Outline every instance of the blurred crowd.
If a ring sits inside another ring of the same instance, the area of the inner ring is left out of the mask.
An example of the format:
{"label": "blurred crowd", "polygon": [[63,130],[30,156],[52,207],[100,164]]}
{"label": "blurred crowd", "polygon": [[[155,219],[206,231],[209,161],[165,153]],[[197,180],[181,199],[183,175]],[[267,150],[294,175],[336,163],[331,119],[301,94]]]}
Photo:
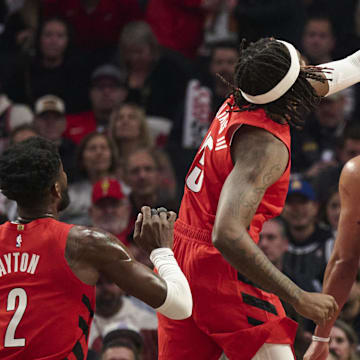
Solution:
{"label": "blurred crowd", "polygon": [[[99,227],[115,234],[131,251],[138,260],[151,267],[148,257],[132,240],[135,218],[142,205],[178,210],[187,170],[219,106],[232,90],[231,86],[238,55],[239,42],[244,38],[249,42],[270,36],[291,42],[302,52],[304,60],[314,66],[347,56],[360,48],[360,0],[166,0],[0,0],[0,151],[29,137],[40,135],[57,144],[68,179],[71,204],[61,215],[61,220],[69,223]],[[347,90],[323,99],[315,112],[308,116],[304,129],[292,129],[292,175],[285,207],[281,217],[265,223],[259,245],[276,266],[304,289],[310,291],[321,291],[324,270],[331,252],[336,234],[340,205],[337,187],[342,166],[351,158],[360,154],[360,86],[356,85]],[[152,360],[157,358],[157,317],[152,309],[126,294],[104,277],[97,283],[97,309],[89,336],[90,351],[88,359]],[[350,297],[331,333],[331,359],[355,360],[359,351],[357,339],[360,334],[360,275],[359,282],[354,284]],[[288,307],[288,315],[300,323],[295,348],[298,356],[302,355],[309,343],[314,324],[299,317]],[[13,220],[17,217],[16,204],[0,194],[0,221]]]}

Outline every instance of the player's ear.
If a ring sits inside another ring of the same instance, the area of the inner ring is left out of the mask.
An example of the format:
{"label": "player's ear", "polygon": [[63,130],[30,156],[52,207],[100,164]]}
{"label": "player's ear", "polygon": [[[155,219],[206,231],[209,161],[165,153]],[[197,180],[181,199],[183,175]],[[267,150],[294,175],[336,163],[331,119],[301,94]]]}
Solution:
{"label": "player's ear", "polygon": [[57,180],[52,187],[51,191],[54,196],[60,199],[61,199],[61,187],[59,182]]}

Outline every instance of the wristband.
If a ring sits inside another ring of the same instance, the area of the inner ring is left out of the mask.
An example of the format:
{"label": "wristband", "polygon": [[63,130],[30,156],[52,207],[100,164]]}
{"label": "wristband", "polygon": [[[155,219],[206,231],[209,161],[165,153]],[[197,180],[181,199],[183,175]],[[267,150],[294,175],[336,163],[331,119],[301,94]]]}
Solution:
{"label": "wristband", "polygon": [[324,338],[325,337],[320,337],[313,335],[312,336],[312,341],[323,342],[328,343],[330,341],[330,337]]}

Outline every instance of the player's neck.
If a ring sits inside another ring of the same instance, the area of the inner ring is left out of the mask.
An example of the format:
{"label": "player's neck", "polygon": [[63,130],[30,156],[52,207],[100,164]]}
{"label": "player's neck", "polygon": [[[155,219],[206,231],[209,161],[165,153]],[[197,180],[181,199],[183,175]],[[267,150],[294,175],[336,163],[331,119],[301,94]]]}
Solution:
{"label": "player's neck", "polygon": [[16,219],[20,222],[29,222],[38,219],[47,217],[57,219],[58,217],[58,212],[51,206],[48,207],[38,208],[27,209],[19,207],[18,208],[18,219]]}

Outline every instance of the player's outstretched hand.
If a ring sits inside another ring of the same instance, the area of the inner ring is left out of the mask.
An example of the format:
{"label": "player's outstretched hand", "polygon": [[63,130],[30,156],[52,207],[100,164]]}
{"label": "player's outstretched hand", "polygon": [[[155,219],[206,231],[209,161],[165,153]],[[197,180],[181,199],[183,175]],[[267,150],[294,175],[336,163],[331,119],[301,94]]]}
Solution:
{"label": "player's outstretched hand", "polygon": [[135,224],[134,239],[139,246],[149,253],[156,248],[165,247],[172,248],[173,240],[173,229],[176,216],[177,214],[164,208],[152,209],[148,206],[144,206],[138,216]]}
{"label": "player's outstretched hand", "polygon": [[313,341],[303,357],[304,360],[325,360],[328,358],[329,350],[329,344],[325,342]]}
{"label": "player's outstretched hand", "polygon": [[338,309],[338,305],[333,297],[327,294],[313,293],[302,291],[299,297],[297,302],[293,305],[296,311],[301,315],[314,321],[318,325],[323,325],[333,317],[334,317]]}

